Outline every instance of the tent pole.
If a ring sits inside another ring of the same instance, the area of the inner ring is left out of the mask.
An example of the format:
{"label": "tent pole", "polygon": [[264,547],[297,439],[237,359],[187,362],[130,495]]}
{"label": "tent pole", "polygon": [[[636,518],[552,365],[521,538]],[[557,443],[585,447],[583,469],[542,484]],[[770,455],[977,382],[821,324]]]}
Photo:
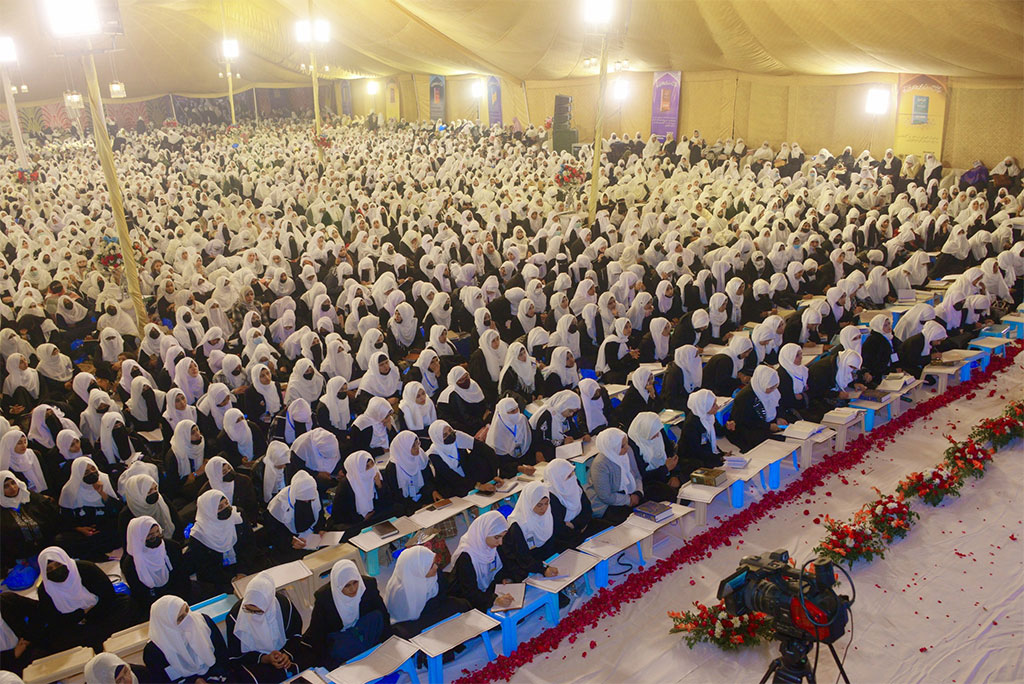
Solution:
{"label": "tent pole", "polygon": [[17,154],[19,166],[25,169],[29,169],[29,159],[25,147],[18,115],[14,96],[11,89],[11,84],[9,74],[6,65],[0,65],[0,74],[2,74],[2,86],[4,91],[8,113],[8,119],[11,132]]}
{"label": "tent pole", "polygon": [[92,118],[95,145],[108,188],[109,200],[117,231],[122,255],[129,294],[135,308],[137,330],[139,339],[143,339],[143,331],[148,319],[141,292],[138,270],[134,256],[134,251],[124,212],[122,191],[117,178],[110,140],[106,129],[100,104],[100,93],[98,79],[93,55],[91,51],[82,58],[86,78],[90,110]]}
{"label": "tent pole", "polygon": [[322,164],[324,161],[324,152],[323,147],[318,143],[321,136],[321,119],[319,107],[318,70],[316,59],[315,40],[312,34],[314,22],[314,13],[313,0],[309,0],[309,19],[311,35],[310,46],[310,62],[312,77],[314,118],[315,122],[315,132],[317,139],[316,143],[318,158]]}
{"label": "tent pole", "polygon": [[593,147],[593,154],[592,175],[588,200],[588,228],[594,224],[598,198],[600,162],[602,145],[607,83],[608,35],[606,31],[602,35],[599,88]]}

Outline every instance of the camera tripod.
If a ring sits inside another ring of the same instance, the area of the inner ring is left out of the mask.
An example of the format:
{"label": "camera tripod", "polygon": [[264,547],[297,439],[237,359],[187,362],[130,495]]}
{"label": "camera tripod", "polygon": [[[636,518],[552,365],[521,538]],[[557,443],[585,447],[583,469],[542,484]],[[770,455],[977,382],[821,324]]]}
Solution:
{"label": "camera tripod", "polygon": [[[815,673],[810,667],[807,655],[814,645],[815,641],[794,637],[785,636],[780,638],[780,656],[772,661],[764,675],[760,680],[760,684],[765,684],[772,677],[772,684],[802,684],[804,679],[810,684],[816,684]],[[842,664],[832,644],[827,645],[845,683],[850,684]]]}

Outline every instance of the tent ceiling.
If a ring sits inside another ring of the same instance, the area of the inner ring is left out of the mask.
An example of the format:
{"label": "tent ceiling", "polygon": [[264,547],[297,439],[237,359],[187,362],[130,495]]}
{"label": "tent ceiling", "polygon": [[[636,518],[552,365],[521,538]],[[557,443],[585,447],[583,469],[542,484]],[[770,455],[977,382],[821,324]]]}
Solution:
{"label": "tent ceiling", "polygon": [[[610,58],[628,59],[633,70],[674,69],[690,72],[729,69],[758,75],[833,74],[906,71],[966,77],[1024,78],[1024,4],[1018,0],[871,0],[619,0]],[[332,67],[330,76],[387,75],[404,72],[448,74],[494,73],[518,80],[551,80],[589,75],[582,61],[598,54],[598,38],[585,35],[580,21],[582,0],[315,0],[316,12],[332,22],[332,40],[317,58]],[[120,0],[125,32],[112,59],[117,74],[133,97],[171,92],[201,94],[224,92],[217,59],[221,30],[221,0]],[[293,21],[307,16],[309,0],[224,0],[229,36],[238,38],[243,53],[234,69],[242,74],[241,85],[307,83],[299,67],[309,56],[293,39]],[[77,88],[83,87],[80,67],[68,71],[37,9],[43,2],[1,0],[0,34],[12,35],[18,44],[21,80],[30,85],[31,100],[53,98],[63,91],[72,70]],[[111,79],[110,58],[97,59],[101,79]]]}

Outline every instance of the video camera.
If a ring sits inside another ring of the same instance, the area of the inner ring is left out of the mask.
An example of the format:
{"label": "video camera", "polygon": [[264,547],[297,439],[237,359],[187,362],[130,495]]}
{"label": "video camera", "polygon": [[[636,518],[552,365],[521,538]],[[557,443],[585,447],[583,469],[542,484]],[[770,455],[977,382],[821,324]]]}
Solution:
{"label": "video camera", "polygon": [[763,612],[773,619],[777,639],[815,640],[831,645],[845,633],[851,601],[849,597],[836,594],[833,588],[836,581],[835,570],[831,562],[823,558],[815,559],[813,570],[808,572],[789,565],[789,551],[781,549],[763,555],[743,557],[736,572],[720,582],[718,598],[724,600],[727,612],[737,616],[749,612]]}

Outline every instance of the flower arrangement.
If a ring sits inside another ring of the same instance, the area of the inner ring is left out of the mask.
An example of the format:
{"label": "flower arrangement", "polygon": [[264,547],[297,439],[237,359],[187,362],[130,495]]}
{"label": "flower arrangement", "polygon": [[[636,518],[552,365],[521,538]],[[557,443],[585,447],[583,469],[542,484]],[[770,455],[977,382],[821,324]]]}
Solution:
{"label": "flower arrangement", "polygon": [[325,149],[329,149],[332,145],[332,141],[325,135],[319,135],[315,141],[318,148]]}
{"label": "flower arrangement", "polygon": [[[1019,342],[1008,346],[1005,356],[992,358],[987,368],[970,379],[950,388],[943,394],[935,396],[906,409],[901,415],[850,442],[844,451],[835,453],[827,459],[801,471],[800,475],[782,489],[770,491],[747,507],[719,523],[717,527],[700,532],[667,557],[641,570],[631,573],[616,585],[600,589],[594,597],[562,618],[559,623],[523,643],[509,655],[502,655],[475,671],[463,670],[457,684],[476,684],[495,681],[509,681],[519,668],[555,650],[565,641],[574,644],[582,633],[595,627],[602,618],[619,613],[624,605],[640,598],[656,583],[671,576],[685,566],[705,561],[716,549],[733,546],[740,535],[752,526],[776,512],[779,507],[801,500],[823,485],[825,478],[850,470],[935,411],[965,398],[972,398],[977,390],[1003,371],[1014,366],[1016,357],[1024,348]],[[1015,417],[1020,422],[1017,434],[1024,436],[1024,402],[1016,402],[1003,413]],[[592,649],[597,642],[590,641]]]}
{"label": "flower arrangement", "polygon": [[1005,446],[1015,439],[1024,437],[1024,402],[1019,402],[1010,403],[1001,417],[986,419],[979,424],[970,434],[970,440],[979,445],[989,443],[992,448],[999,449]]}
{"label": "flower arrangement", "polygon": [[828,534],[814,550],[819,554],[838,564],[845,564],[851,567],[858,560],[871,561],[875,556],[883,557],[885,548],[880,537],[867,522],[866,516],[859,512],[851,522],[840,522],[826,515],[824,524]]}
{"label": "flower arrangement", "polygon": [[120,269],[123,265],[123,257],[118,238],[110,236],[104,235],[96,247],[94,259],[95,266],[106,272],[114,272]]}
{"label": "flower arrangement", "polygon": [[879,498],[865,505],[863,509],[866,513],[869,526],[879,535],[883,543],[888,544],[897,539],[905,537],[914,523],[919,517],[901,495],[888,494],[884,495],[876,489]]}
{"label": "flower arrangement", "polygon": [[559,187],[566,188],[574,188],[582,184],[584,180],[584,174],[580,169],[567,163],[563,163],[554,177],[555,182]]}
{"label": "flower arrangement", "polygon": [[163,121],[162,127],[167,128],[175,128],[179,126],[178,121],[172,118],[168,118]]}
{"label": "flower arrangement", "polygon": [[[955,474],[961,477],[969,476],[975,478],[981,478],[985,472],[986,463],[992,460],[996,447],[982,447],[973,438],[958,444],[950,435],[946,438],[953,444],[945,451],[945,465]],[[986,422],[991,422],[991,419],[986,419]]]}
{"label": "flower arrangement", "polygon": [[35,170],[20,168],[16,172],[16,178],[19,183],[24,184],[31,182],[35,182],[39,180],[39,172]]}
{"label": "flower arrangement", "polygon": [[965,481],[943,464],[924,472],[913,473],[899,483],[896,490],[898,494],[908,497],[917,497],[931,506],[937,506],[948,496],[959,496],[959,491]]}
{"label": "flower arrangement", "polygon": [[715,645],[724,650],[734,650],[744,647],[757,645],[771,639],[774,631],[770,618],[764,613],[756,612],[735,616],[726,611],[724,601],[710,607],[695,600],[696,610],[684,612],[667,612],[674,624],[669,633],[682,633],[687,644],[691,649],[698,643],[706,642]]}
{"label": "flower arrangement", "polygon": [[552,117],[547,117],[543,125],[544,130],[549,130],[552,128],[553,124]]}

